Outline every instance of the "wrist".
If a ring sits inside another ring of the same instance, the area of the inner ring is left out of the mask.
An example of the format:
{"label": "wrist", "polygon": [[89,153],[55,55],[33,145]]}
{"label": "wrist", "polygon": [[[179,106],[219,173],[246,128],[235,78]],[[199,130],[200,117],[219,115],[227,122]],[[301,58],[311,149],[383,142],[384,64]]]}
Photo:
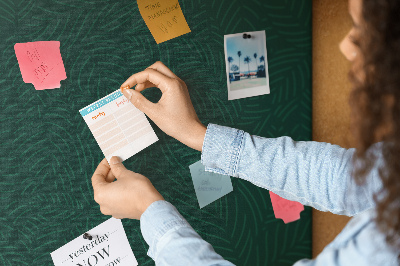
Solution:
{"label": "wrist", "polygon": [[144,212],[146,212],[147,209],[155,202],[159,201],[163,201],[166,200],[162,197],[161,193],[158,197],[155,197],[150,199],[143,203],[139,211],[140,214],[138,219],[140,220],[140,219]]}
{"label": "wrist", "polygon": [[183,143],[186,145],[192,148],[201,152],[207,128],[202,123],[198,122],[193,126],[191,128],[193,129],[189,131],[189,134],[186,143]]}

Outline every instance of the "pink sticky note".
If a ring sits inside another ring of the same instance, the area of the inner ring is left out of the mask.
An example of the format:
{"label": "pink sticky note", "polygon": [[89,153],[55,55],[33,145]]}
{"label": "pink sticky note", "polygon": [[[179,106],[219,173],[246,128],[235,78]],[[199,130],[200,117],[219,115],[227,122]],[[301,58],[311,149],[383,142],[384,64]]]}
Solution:
{"label": "pink sticky note", "polygon": [[38,90],[60,88],[60,81],[67,78],[63,62],[60,51],[60,41],[37,41],[39,42],[17,43],[14,46],[15,53],[18,61],[23,79],[25,83],[32,83],[37,91]]}
{"label": "pink sticky note", "polygon": [[279,218],[283,220],[285,224],[300,219],[300,212],[304,210],[304,206],[303,205],[299,203],[294,201],[290,201],[283,198],[270,191],[270,196],[275,216],[277,219]]}

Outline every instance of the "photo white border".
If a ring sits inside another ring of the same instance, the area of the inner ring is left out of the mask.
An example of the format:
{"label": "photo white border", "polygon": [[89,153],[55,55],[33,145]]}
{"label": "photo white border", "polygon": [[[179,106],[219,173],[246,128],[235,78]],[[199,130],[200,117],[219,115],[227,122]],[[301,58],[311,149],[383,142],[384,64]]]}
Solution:
{"label": "photo white border", "polygon": [[[268,94],[270,93],[269,79],[268,68],[267,51],[266,44],[266,37],[265,30],[261,31],[258,31],[238,33],[234,34],[224,35],[224,50],[225,56],[226,74],[227,80],[228,96],[228,100],[232,100],[250,97]],[[266,82],[266,86],[262,86],[249,88],[233,91],[230,90],[229,73],[229,64],[226,63],[228,58],[226,44],[227,38],[239,36],[243,37],[243,33],[260,36],[261,40],[263,44],[265,56],[265,64]]]}

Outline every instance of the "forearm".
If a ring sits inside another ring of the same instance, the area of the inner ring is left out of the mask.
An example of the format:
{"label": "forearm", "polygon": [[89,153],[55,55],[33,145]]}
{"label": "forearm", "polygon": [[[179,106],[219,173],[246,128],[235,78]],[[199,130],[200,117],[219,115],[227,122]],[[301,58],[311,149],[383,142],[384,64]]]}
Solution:
{"label": "forearm", "polygon": [[[326,143],[294,141],[290,137],[272,138],[264,138],[253,136],[240,130],[209,124],[203,145],[202,161],[207,170],[240,178],[251,182],[256,185],[267,189],[289,200],[296,201],[323,211],[328,211],[339,214],[351,215],[369,208],[374,205],[372,197],[374,186],[368,187],[366,191],[361,191],[354,182],[351,176],[353,149],[346,149]],[[360,190],[354,194],[361,197],[361,201],[353,198],[348,198],[348,189]]]}
{"label": "forearm", "polygon": [[148,254],[156,263],[156,265],[234,265],[225,260],[215,252],[212,246],[201,238],[188,223],[171,204],[165,201],[156,201],[142,215],[140,221],[142,234],[149,246]]}

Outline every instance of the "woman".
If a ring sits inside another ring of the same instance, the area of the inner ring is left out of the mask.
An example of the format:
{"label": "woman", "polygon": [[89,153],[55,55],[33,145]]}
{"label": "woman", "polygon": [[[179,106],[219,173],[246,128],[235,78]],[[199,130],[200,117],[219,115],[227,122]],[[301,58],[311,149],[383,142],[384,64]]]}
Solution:
{"label": "woman", "polygon": [[[325,143],[309,142],[295,142],[287,137],[269,139],[252,136],[240,130],[209,124],[207,128],[200,122],[194,110],[185,83],[159,61],[147,69],[130,77],[121,87],[125,96],[159,126],[164,132],[192,148],[202,152],[202,162],[208,170],[247,180],[258,186],[266,188],[287,199],[297,201],[321,210],[354,217],[333,242],[314,260],[300,260],[294,265],[397,265],[399,261],[400,238],[400,128],[400,22],[397,17],[400,12],[400,2],[395,0],[350,0],[349,9],[354,25],[340,45],[341,51],[352,64],[351,78],[354,88],[351,99],[354,122],[354,133],[358,141],[356,149],[345,149]],[[113,157],[109,164],[103,159],[92,177],[95,199],[100,205],[101,213],[119,218],[140,219],[142,233],[150,248],[148,254],[160,265],[232,265],[214,252],[212,247],[198,235],[172,205],[165,201],[145,176],[126,170],[117,157]],[[152,103],[142,96],[140,92],[154,86],[160,88],[162,96],[158,103]],[[136,90],[129,89],[136,85]]]}

